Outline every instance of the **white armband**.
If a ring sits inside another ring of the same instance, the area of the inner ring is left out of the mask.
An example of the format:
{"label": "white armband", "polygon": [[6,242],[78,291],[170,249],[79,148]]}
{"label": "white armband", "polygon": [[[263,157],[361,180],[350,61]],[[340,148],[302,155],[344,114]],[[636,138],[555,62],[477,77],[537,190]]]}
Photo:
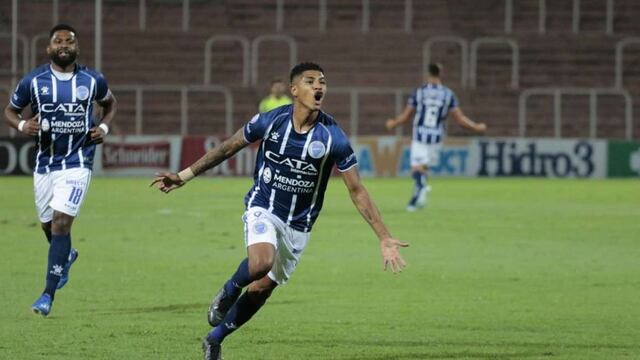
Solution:
{"label": "white armband", "polygon": [[103,123],[101,123],[98,127],[102,129],[106,136],[109,132],[109,128],[107,124]]}
{"label": "white armband", "polygon": [[195,177],[195,175],[192,170],[189,167],[181,171],[177,174],[180,179],[185,183],[189,181]]}
{"label": "white armband", "polygon": [[21,133],[23,130],[24,126],[26,122],[26,120],[21,120],[18,125],[18,129]]}

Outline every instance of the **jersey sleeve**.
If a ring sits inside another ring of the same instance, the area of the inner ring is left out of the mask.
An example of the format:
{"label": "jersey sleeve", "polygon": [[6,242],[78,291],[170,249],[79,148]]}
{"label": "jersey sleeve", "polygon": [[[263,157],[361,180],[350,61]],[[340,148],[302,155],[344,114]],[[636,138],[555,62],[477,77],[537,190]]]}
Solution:
{"label": "jersey sleeve", "polygon": [[27,106],[31,101],[31,77],[25,77],[20,80],[17,86],[10,99],[10,103],[12,107],[18,110],[21,110]]}
{"label": "jersey sleeve", "polygon": [[414,90],[408,99],[407,104],[407,105],[411,106],[415,108],[417,107],[417,93],[418,89]]}
{"label": "jersey sleeve", "polygon": [[272,121],[269,117],[264,114],[259,113],[254,115],[250,121],[244,126],[243,131],[245,140],[249,143],[252,143],[258,140],[263,138]]}
{"label": "jersey sleeve", "polygon": [[357,164],[357,160],[356,156],[346,135],[340,129],[340,136],[337,137],[336,142],[334,146],[334,157],[336,165],[339,171],[343,172],[348,170]]}
{"label": "jersey sleeve", "polygon": [[104,100],[107,96],[109,94],[109,90],[107,82],[103,74],[99,73],[98,73],[96,77],[96,95],[95,99],[98,101]]}
{"label": "jersey sleeve", "polygon": [[451,100],[450,102],[449,109],[451,109],[455,108],[459,106],[459,102],[457,97],[455,93],[453,92],[451,92]]}

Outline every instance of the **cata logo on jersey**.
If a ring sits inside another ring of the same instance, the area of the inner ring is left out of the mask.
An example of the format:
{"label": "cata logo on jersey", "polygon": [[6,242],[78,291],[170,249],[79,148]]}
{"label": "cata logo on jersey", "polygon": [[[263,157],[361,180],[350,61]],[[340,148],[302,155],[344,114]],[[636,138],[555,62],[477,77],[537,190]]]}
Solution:
{"label": "cata logo on jersey", "polygon": [[83,104],[71,103],[59,103],[57,106],[52,103],[45,103],[41,105],[40,110],[45,113],[58,112],[64,113],[65,116],[85,116],[86,110]]}
{"label": "cata logo on jersey", "polygon": [[307,175],[317,175],[318,171],[315,166],[311,163],[307,162],[303,160],[286,157],[275,153],[271,151],[265,151],[265,157],[276,164],[288,166],[291,172]]}

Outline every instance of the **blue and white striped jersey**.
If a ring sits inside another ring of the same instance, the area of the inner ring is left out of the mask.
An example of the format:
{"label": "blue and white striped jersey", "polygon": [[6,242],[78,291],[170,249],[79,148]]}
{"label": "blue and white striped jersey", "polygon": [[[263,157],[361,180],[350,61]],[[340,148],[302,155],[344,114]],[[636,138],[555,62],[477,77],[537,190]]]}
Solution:
{"label": "blue and white striped jersey", "polygon": [[306,232],[310,231],[322,207],[326,188],[334,163],[340,171],[346,171],[357,164],[356,156],[346,135],[331,116],[321,112],[316,123],[307,133],[301,134],[294,130],[292,117],[293,105],[287,105],[275,109],[269,112],[258,114],[244,127],[244,136],[247,143],[262,140],[257,155],[254,176],[254,185],[245,197],[246,208],[257,206],[265,209],[275,215],[285,223],[296,230]]}
{"label": "blue and white striped jersey", "polygon": [[458,100],[454,92],[447,87],[440,84],[426,84],[421,87],[417,88],[409,99],[408,104],[416,109],[413,124],[413,131],[412,140],[422,143],[431,144],[435,144],[439,143],[443,140],[445,133],[445,129],[444,122],[450,110],[458,106]]}
{"label": "blue and white striped jersey", "polygon": [[35,69],[20,81],[10,100],[11,106],[18,110],[24,109],[27,105],[31,104],[32,113],[39,114],[40,131],[37,140],[37,150],[35,172],[40,173],[79,167],[92,168],[95,149],[95,144],[89,142],[88,132],[94,125],[93,113],[95,101],[104,99],[108,95],[109,91],[106,81],[101,74],[78,64],[70,80],[62,80],[56,77],[48,63]]}

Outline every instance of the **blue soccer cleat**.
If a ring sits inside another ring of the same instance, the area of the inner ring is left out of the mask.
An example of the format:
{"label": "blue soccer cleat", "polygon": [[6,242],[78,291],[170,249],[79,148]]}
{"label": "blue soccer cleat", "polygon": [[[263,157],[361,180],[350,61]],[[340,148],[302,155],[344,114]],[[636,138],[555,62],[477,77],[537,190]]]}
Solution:
{"label": "blue soccer cleat", "polygon": [[238,291],[236,295],[234,296],[229,295],[225,290],[224,285],[215,296],[212,301],[208,309],[208,321],[211,326],[214,327],[218,326],[220,324],[231,307],[233,306],[240,295],[241,291]]}
{"label": "blue soccer cleat", "polygon": [[52,301],[53,301],[50,295],[45,293],[44,293],[33,303],[32,308],[33,312],[37,314],[39,314],[43,316],[47,316],[50,313],[52,305]]}
{"label": "blue soccer cleat", "polygon": [[57,285],[57,289],[61,289],[65,286],[69,279],[69,272],[72,265],[75,262],[79,255],[79,252],[75,249],[72,248],[69,255],[68,260],[65,265],[63,271],[62,275]]}
{"label": "blue soccer cleat", "polygon": [[216,342],[208,342],[206,336],[202,344],[202,349],[204,353],[204,360],[220,360],[222,359],[221,348],[221,344]]}

